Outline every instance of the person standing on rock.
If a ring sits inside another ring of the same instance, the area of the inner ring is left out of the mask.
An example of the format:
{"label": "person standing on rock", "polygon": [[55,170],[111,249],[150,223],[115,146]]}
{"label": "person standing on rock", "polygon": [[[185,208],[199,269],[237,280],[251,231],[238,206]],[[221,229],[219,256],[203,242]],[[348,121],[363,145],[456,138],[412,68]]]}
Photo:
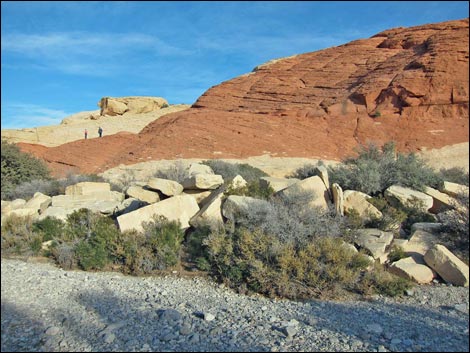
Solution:
{"label": "person standing on rock", "polygon": [[98,130],[99,137],[102,137],[103,130],[100,126]]}
{"label": "person standing on rock", "polygon": [[85,139],[87,139],[88,133],[87,129],[84,130],[84,135]]}

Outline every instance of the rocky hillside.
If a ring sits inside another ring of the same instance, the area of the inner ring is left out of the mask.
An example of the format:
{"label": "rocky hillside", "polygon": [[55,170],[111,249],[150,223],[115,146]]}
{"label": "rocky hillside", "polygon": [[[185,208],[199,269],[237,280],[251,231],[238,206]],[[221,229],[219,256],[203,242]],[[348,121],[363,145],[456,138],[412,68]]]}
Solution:
{"label": "rocky hillside", "polygon": [[[265,154],[281,157],[302,157],[338,160],[353,153],[357,145],[372,142],[379,144],[392,140],[396,141],[399,151],[406,152],[437,148],[469,141],[469,20],[464,19],[408,28],[398,28],[385,31],[366,39],[361,39],[336,47],[272,61],[257,67],[252,72],[222,83],[208,90],[187,111],[170,114],[149,124],[138,135],[126,135],[126,139],[110,136],[98,140],[80,141],[48,149],[22,145],[23,149],[34,153],[47,161],[52,166],[70,166],[84,172],[99,172],[120,164],[131,164],[148,160],[180,158],[241,158]],[[82,159],[82,155],[94,156],[92,161]]]}
{"label": "rocky hillside", "polygon": [[99,110],[81,112],[64,118],[59,125],[38,127],[19,129],[2,129],[1,134],[2,139],[15,143],[26,143],[52,147],[79,140],[84,139],[84,129],[88,130],[88,139],[98,137],[98,127],[101,126],[105,135],[110,135],[122,132],[138,133],[148,124],[164,115],[188,109],[189,105],[182,104],[169,106],[165,99],[158,97],[124,97],[118,98],[104,97],[98,102]]}

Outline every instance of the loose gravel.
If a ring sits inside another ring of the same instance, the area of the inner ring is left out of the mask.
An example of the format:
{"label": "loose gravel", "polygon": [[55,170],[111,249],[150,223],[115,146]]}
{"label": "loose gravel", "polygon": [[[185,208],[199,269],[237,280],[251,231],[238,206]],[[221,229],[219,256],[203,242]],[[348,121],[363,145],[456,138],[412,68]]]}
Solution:
{"label": "loose gravel", "polygon": [[65,271],[50,264],[7,259],[1,259],[1,351],[93,351],[97,352],[116,351],[167,351],[237,351],[266,352],[287,351],[310,352],[315,351],[420,352],[469,352],[469,289],[441,284],[418,286],[406,297],[395,299],[380,296],[360,301],[327,301],[313,300],[304,302],[240,295],[203,277],[183,278],[177,274],[160,277],[133,277],[111,272],[94,273],[78,271]]}

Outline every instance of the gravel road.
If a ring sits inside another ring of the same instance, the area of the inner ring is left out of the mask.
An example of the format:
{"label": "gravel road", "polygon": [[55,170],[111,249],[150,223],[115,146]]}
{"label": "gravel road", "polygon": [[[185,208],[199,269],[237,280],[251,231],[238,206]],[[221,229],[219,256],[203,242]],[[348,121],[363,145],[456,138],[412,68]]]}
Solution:
{"label": "gravel road", "polygon": [[203,277],[183,278],[176,274],[163,277],[133,277],[111,272],[94,273],[78,271],[64,271],[50,264],[7,259],[1,259],[1,351],[250,351],[360,351],[377,352],[426,351],[469,352],[469,289],[437,284],[416,287],[411,295],[397,299],[381,297],[360,301],[318,301],[299,302],[240,295]]}

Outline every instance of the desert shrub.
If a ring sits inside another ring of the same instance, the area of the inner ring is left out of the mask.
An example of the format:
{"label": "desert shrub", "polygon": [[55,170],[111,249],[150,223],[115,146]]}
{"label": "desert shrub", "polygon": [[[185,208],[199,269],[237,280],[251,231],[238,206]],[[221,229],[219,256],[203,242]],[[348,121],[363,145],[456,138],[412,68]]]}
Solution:
{"label": "desert shrub", "polygon": [[311,207],[307,206],[314,197],[313,193],[306,191],[293,192],[288,195],[282,194],[271,199],[268,204],[256,203],[249,204],[249,209],[244,214],[237,218],[237,224],[246,228],[252,231],[259,227],[263,232],[276,236],[283,242],[290,243],[297,248],[303,246],[317,237],[324,236],[330,236],[332,237],[341,235],[344,229],[343,224],[343,220],[332,210],[324,210],[318,207]]}
{"label": "desert shrub", "polygon": [[90,238],[92,231],[92,218],[94,217],[94,213],[90,210],[85,208],[83,208],[73,212],[67,216],[64,235],[64,241],[72,241],[77,239]]}
{"label": "desert shrub", "polygon": [[27,256],[37,254],[38,250],[37,247],[38,241],[38,237],[33,231],[33,221],[31,217],[22,217],[14,215],[10,215],[6,219],[2,220],[1,229],[1,249],[2,255],[23,255]]}
{"label": "desert shrub", "polygon": [[245,181],[249,182],[258,181],[262,177],[268,176],[268,174],[257,168],[253,167],[248,164],[232,163],[225,162],[220,160],[207,160],[202,162],[202,163],[211,167],[215,174],[221,175],[226,183],[230,182],[234,177],[238,175],[242,176]]}
{"label": "desert shrub", "polygon": [[317,175],[317,168],[320,166],[325,166],[324,162],[320,160],[315,164],[306,164],[303,166],[295,170],[289,177],[293,178],[297,178],[302,180],[313,176]]}
{"label": "desert shrub", "polygon": [[192,231],[188,236],[186,243],[185,249],[188,254],[191,258],[196,264],[197,268],[204,271],[208,271],[210,269],[210,265],[207,260],[208,256],[207,247],[203,243],[204,239],[208,237],[211,232],[213,228],[209,225],[201,225]]}
{"label": "desert shrub", "polygon": [[401,225],[401,229],[408,234],[411,232],[411,228],[413,224],[418,223],[426,222],[427,223],[434,223],[437,221],[437,217],[427,212],[423,211],[423,202],[419,200],[414,198],[415,199],[411,200],[407,206],[400,206],[399,208],[406,214],[406,218]]}
{"label": "desert shrub", "polygon": [[469,208],[469,193],[461,193],[456,198],[453,205],[453,209],[438,214],[438,220],[443,223],[443,229],[445,233],[442,235],[444,243],[450,250],[458,252],[459,257],[468,263],[469,253]]}
{"label": "desert shrub", "polygon": [[390,251],[388,255],[388,258],[391,263],[395,262],[407,257],[408,256],[402,247],[398,246],[393,246]]}
{"label": "desert shrub", "polygon": [[362,279],[358,284],[357,289],[360,293],[368,295],[373,294],[381,294],[393,297],[405,294],[406,290],[412,288],[413,283],[408,280],[399,277],[387,271],[382,265],[375,263],[372,271],[366,272]]}
{"label": "desert shrub", "polygon": [[267,234],[260,229],[252,231],[245,228],[238,228],[235,233],[229,234],[220,230],[213,232],[204,240],[204,244],[208,247],[209,259],[214,274],[228,285],[239,290],[245,288],[270,296],[278,296],[292,298],[303,298],[335,293],[341,288],[352,288],[358,279],[362,270],[368,266],[369,262],[362,254],[355,253],[341,245],[340,239],[320,238],[302,248],[297,249],[291,244],[280,241],[276,236]]}
{"label": "desert shrub", "polygon": [[109,262],[108,254],[106,250],[105,244],[100,240],[102,239],[98,237],[94,237],[87,240],[81,239],[77,244],[74,249],[75,255],[78,260],[78,264],[86,271],[93,269],[101,269],[105,267]]}
{"label": "desert shrub", "polygon": [[469,173],[464,170],[463,168],[453,167],[454,168],[444,169],[444,168],[439,171],[439,175],[443,180],[463,185],[469,186]]}
{"label": "desert shrub", "polygon": [[[424,191],[424,187],[427,186],[433,187],[437,189],[441,189],[443,185],[443,180],[438,173],[437,173],[431,168],[427,166],[423,160],[413,153],[405,154],[398,153],[395,165],[393,167],[397,168],[398,171],[397,180],[390,180],[390,182],[420,191]],[[383,172],[390,172],[388,170]]]}
{"label": "desert shrub", "polygon": [[163,103],[161,107],[161,109],[169,107],[169,104],[165,103]]}
{"label": "desert shrub", "polygon": [[131,185],[135,184],[135,181],[137,181],[137,178],[135,170],[129,170],[124,173],[117,179],[113,179],[113,180],[109,182],[112,190],[118,191],[124,193]]}
{"label": "desert shrub", "polygon": [[231,195],[247,196],[259,199],[267,200],[271,198],[275,191],[271,186],[264,184],[260,183],[259,179],[257,180],[253,180],[247,183],[245,186],[236,188],[228,187],[223,194],[227,197]]}
{"label": "desert shrub", "polygon": [[[102,269],[114,261],[114,253],[117,246],[116,244],[119,232],[112,219],[103,216],[96,212],[93,212],[87,209],[81,209],[74,212],[67,217],[63,241],[74,245],[73,250],[76,258],[75,262],[84,270],[97,269]],[[75,261],[68,261],[73,263]]]}
{"label": "desert shrub", "polygon": [[114,263],[120,266],[122,271],[126,273],[138,275],[151,272],[153,268],[152,265],[148,272],[146,266],[142,263],[147,253],[151,259],[151,254],[144,248],[145,240],[141,233],[140,233],[135,230],[128,230],[128,231],[117,233],[116,246],[113,253]]}
{"label": "desert shrub", "polygon": [[81,182],[89,181],[92,182],[103,182],[104,179],[94,174],[86,175],[79,175],[69,174],[66,178],[58,179],[50,179],[46,180],[42,179],[37,179],[25,182],[18,185],[11,191],[10,196],[12,199],[18,198],[29,199],[34,196],[34,193],[39,192],[49,196],[54,196],[62,194],[65,194],[66,187]]}
{"label": "desert shrub", "polygon": [[153,270],[162,270],[175,265],[179,263],[181,245],[184,238],[184,233],[179,222],[175,221],[170,221],[161,216],[159,217],[155,217],[153,221],[143,223],[145,243],[144,246],[150,250],[153,258]]}
{"label": "desert shrub", "polygon": [[182,184],[184,180],[188,177],[188,168],[183,162],[179,161],[169,167],[169,168],[158,170],[153,174],[153,177],[171,180],[175,181],[181,184]]}
{"label": "desert shrub", "polygon": [[376,195],[382,192],[390,186],[396,184],[422,191],[425,185],[440,188],[443,182],[439,175],[430,168],[426,166],[424,162],[414,154],[403,155],[395,152],[395,145],[392,143],[386,143],[381,150],[376,146],[371,144],[366,147],[361,147],[357,157],[352,157],[347,159],[340,165],[328,168],[330,181],[332,183],[337,183],[345,190],[347,189],[360,191],[370,195]]}
{"label": "desert shrub", "polygon": [[50,217],[43,218],[45,219],[35,221],[32,226],[32,231],[36,233],[41,235],[43,242],[56,239],[61,239],[63,235],[65,226],[64,222],[56,218]]}
{"label": "desert shrub", "polygon": [[367,220],[360,215],[358,211],[350,207],[347,211],[347,215],[345,218],[345,223],[348,228],[355,230],[359,229],[364,228]]}
{"label": "desert shrub", "polygon": [[4,200],[8,200],[13,199],[12,193],[16,186],[22,183],[37,179],[50,179],[50,171],[43,161],[27,153],[21,152],[19,148],[14,144],[1,140],[1,198]]}
{"label": "desert shrub", "polygon": [[66,270],[73,269],[77,267],[77,260],[74,249],[75,245],[74,243],[61,243],[63,244],[58,244],[51,249],[51,256],[60,267]]}
{"label": "desert shrub", "polygon": [[389,231],[394,233],[398,237],[401,230],[407,234],[411,233],[411,228],[413,224],[423,222],[433,223],[436,222],[436,217],[429,213],[422,210],[423,206],[423,202],[415,198],[411,200],[406,207],[399,203],[390,204],[382,195],[378,195],[367,200],[375,206],[378,210],[382,212],[382,218],[373,218],[368,222],[366,222],[365,227],[370,228],[377,228],[384,231]]}

